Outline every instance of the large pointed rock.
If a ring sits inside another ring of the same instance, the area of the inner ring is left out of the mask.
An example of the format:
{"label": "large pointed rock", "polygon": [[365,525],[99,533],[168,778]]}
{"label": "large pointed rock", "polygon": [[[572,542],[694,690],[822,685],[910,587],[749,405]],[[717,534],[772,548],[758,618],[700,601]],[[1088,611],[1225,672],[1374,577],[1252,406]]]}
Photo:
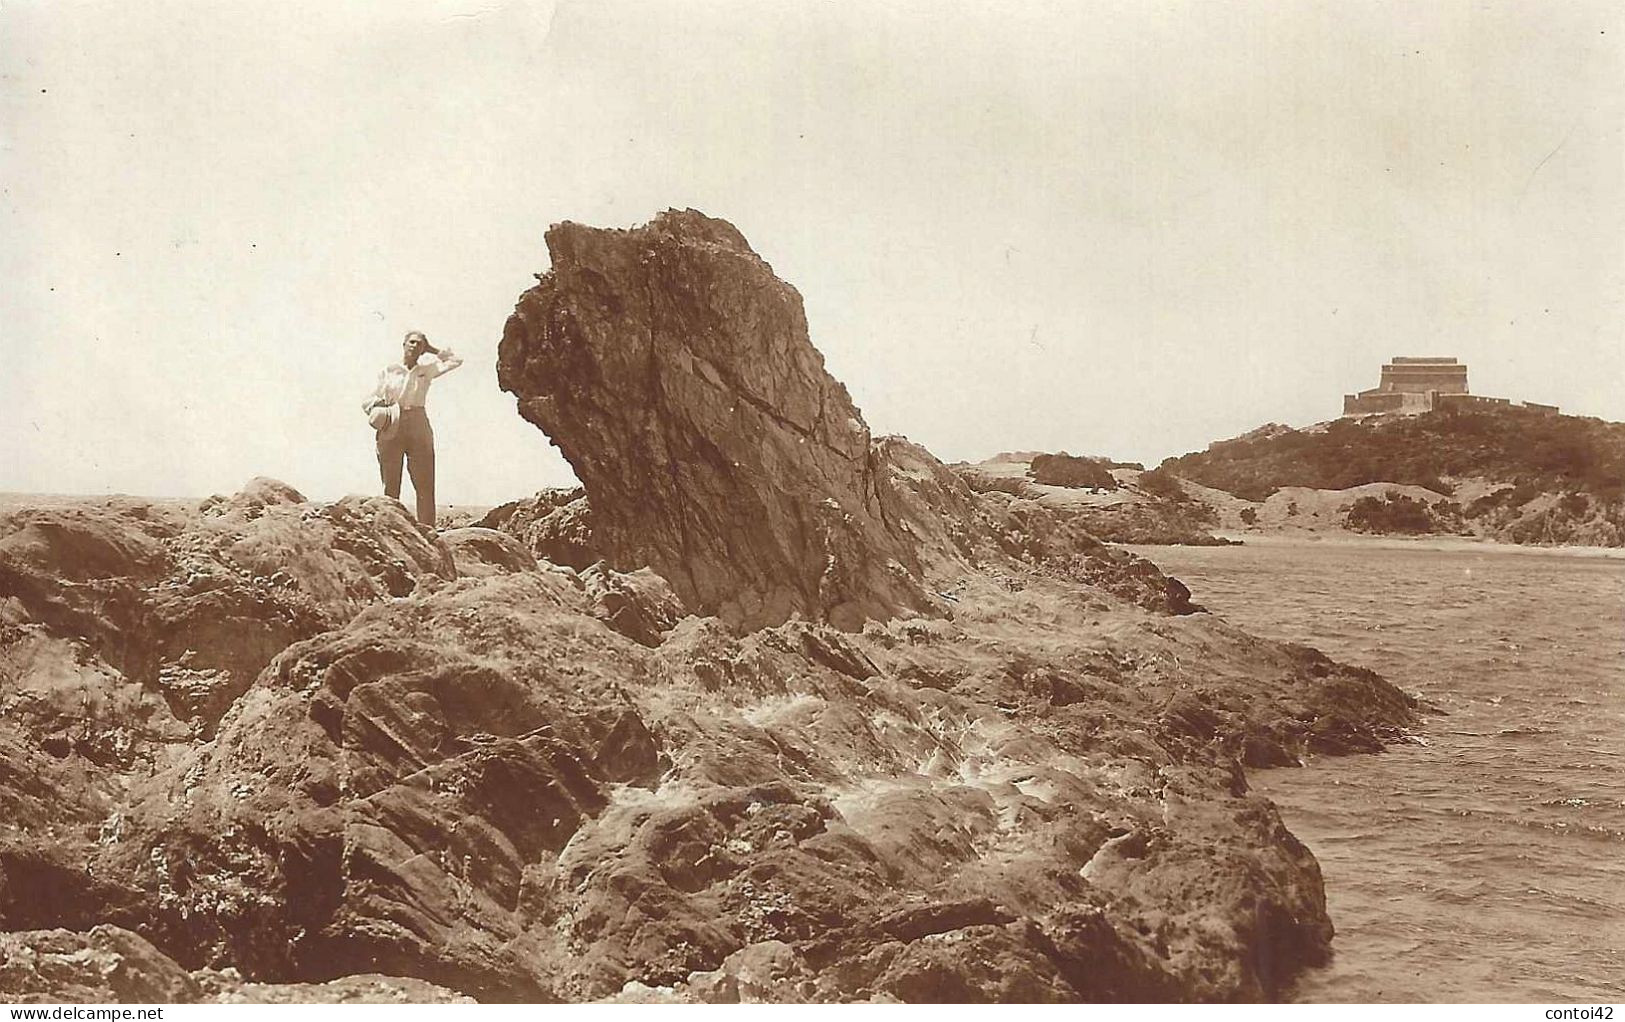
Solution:
{"label": "large pointed rock", "polygon": [[522,417],[543,429],[569,460],[591,499],[595,541],[617,569],[655,568],[694,610],[747,626],[773,625],[796,613],[842,625],[928,608],[914,538],[885,513],[887,484],[863,417],[810,342],[800,296],[763,261],[731,224],[691,211],[667,211],[645,226],[625,231],[559,223],[546,234],[553,269],[522,297],[507,324],[499,353],[499,384],[517,396]]}

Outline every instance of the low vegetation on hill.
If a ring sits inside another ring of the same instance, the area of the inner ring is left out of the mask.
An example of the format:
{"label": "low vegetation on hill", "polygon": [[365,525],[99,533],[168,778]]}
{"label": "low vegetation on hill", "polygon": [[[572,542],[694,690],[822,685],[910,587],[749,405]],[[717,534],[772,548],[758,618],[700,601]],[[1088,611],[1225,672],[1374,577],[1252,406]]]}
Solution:
{"label": "low vegetation on hill", "polygon": [[1190,498],[1173,474],[1161,468],[1143,472],[1138,479],[1139,487],[1152,497],[1177,503],[1190,502]]}
{"label": "low vegetation on hill", "polygon": [[[1435,514],[1435,509],[1426,502],[1400,494],[1391,494],[1380,497],[1372,496],[1363,497],[1356,501],[1348,513],[1345,526],[1352,531],[1385,534],[1430,534],[1451,531],[1440,520],[1446,513]],[[1460,522],[1460,507],[1449,503],[1448,508],[1454,508],[1456,521]],[[1447,506],[1441,502],[1440,508]]]}
{"label": "low vegetation on hill", "polygon": [[1499,487],[1474,500],[1416,508],[1377,496],[1363,500],[1350,514],[1346,527],[1363,532],[1467,532],[1518,543],[1580,543],[1615,546],[1625,544],[1625,424],[1572,416],[1555,416],[1512,407],[1446,410],[1414,416],[1338,420],[1310,430],[1270,429],[1215,443],[1205,451],[1164,460],[1162,470],[1250,501],[1264,501],[1284,487],[1338,490],[1379,482],[1423,487],[1448,498],[1462,479],[1478,479]]}
{"label": "low vegetation on hill", "polygon": [[[1062,454],[1029,453],[1026,463],[1011,460],[1015,455],[1003,455],[975,465],[956,465],[953,471],[978,493],[1002,493],[1061,509],[1097,538],[1111,543],[1157,545],[1228,545],[1231,541],[1216,536],[1210,531],[1219,525],[1218,511],[1188,494],[1178,479],[1163,470],[1144,470],[1141,464]],[[1027,469],[1021,474],[1006,470],[1008,466]],[[1120,479],[1111,472],[1127,469]],[[1057,492],[1076,489],[1076,495]]]}
{"label": "low vegetation on hill", "polygon": [[1625,497],[1625,425],[1581,417],[1544,415],[1516,407],[1449,411],[1367,420],[1339,419],[1318,430],[1285,430],[1268,435],[1217,442],[1205,451],[1165,460],[1162,467],[1185,478],[1259,502],[1285,485],[1337,490],[1376,481],[1415,485],[1449,494],[1445,478],[1474,476],[1521,485],[1530,492],[1585,492],[1607,502]]}

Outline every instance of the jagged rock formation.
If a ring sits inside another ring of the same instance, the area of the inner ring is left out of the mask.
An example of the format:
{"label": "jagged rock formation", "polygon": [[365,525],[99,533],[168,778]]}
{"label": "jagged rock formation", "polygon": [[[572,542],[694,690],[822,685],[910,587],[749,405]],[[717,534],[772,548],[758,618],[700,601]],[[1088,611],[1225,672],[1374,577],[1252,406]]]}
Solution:
{"label": "jagged rock formation", "polygon": [[196,508],[112,499],[0,514],[0,951],[0,998],[359,999],[889,1000],[1249,1000],[1275,996],[1303,964],[1325,957],[1331,932],[1316,862],[1247,785],[1244,767],[1294,762],[1305,751],[1375,750],[1412,720],[1414,702],[1375,676],[1307,650],[1255,639],[1191,607],[1189,591],[1148,563],[1094,541],[1067,515],[1003,494],[977,494],[919,446],[870,435],[806,342],[798,303],[726,224],[675,213],[638,232],[554,231],[555,273],[525,297],[504,341],[502,374],[532,421],[553,425],[591,493],[521,501],[477,527],[435,535],[383,497],[316,505],[270,480]]}
{"label": "jagged rock formation", "polygon": [[1058,454],[1040,454],[1033,457],[1028,474],[1037,482],[1046,485],[1076,488],[1091,488],[1109,490],[1116,490],[1120,486],[1103,459],[1080,458],[1062,452]]}
{"label": "jagged rock formation", "polygon": [[519,299],[499,349],[499,383],[518,396],[520,414],[547,432],[576,469],[587,495],[546,493],[496,510],[484,523],[524,538],[539,557],[556,553],[578,567],[596,554],[621,571],[651,566],[692,610],[749,628],[777,624],[796,614],[849,629],[899,614],[940,615],[950,606],[935,594],[942,579],[1010,557],[1064,561],[1123,574],[1125,555],[1106,552],[1068,515],[981,500],[924,449],[895,437],[872,437],[860,413],[810,342],[799,295],[760,259],[731,225],[691,211],[663,213],[645,227],[618,231],[559,224],[546,235],[554,268]]}
{"label": "jagged rock formation", "polygon": [[809,339],[799,294],[777,277],[730,224],[689,211],[664,213],[645,227],[623,232],[561,223],[546,234],[553,267],[520,301],[503,334],[498,367],[501,386],[519,396],[519,413],[548,433],[572,464],[592,500],[594,537],[617,568],[653,567],[696,611],[749,625],[777,623],[796,613],[849,624],[931,606],[920,586],[914,544],[883,516],[883,471],[875,462],[868,428],[842,385],[829,376]]}
{"label": "jagged rock formation", "polygon": [[[211,741],[137,742],[129,760],[99,765],[77,750],[55,757],[24,727],[9,738],[36,753],[5,779],[7,788],[40,788],[70,769],[94,780],[100,801],[67,801],[19,805],[0,851],[0,927],[119,925],[136,931],[197,978],[230,967],[254,984],[312,983],[382,971],[493,999],[601,998],[645,986],[668,998],[866,999],[1206,999],[1266,997],[1325,948],[1330,933],[1313,858],[1285,832],[1269,803],[1248,795],[1238,764],[1288,761],[1305,749],[1370,748],[1409,716],[1408,701],[1372,675],[1340,668],[1311,652],[1255,641],[1205,615],[1170,617],[1052,574],[966,575],[954,589],[955,619],[900,619],[851,635],[799,621],[739,637],[713,618],[669,622],[670,601],[650,575],[625,578],[597,569],[502,572],[452,581],[369,606],[344,625],[290,645],[234,704]],[[0,989],[28,1000],[36,988]]]}

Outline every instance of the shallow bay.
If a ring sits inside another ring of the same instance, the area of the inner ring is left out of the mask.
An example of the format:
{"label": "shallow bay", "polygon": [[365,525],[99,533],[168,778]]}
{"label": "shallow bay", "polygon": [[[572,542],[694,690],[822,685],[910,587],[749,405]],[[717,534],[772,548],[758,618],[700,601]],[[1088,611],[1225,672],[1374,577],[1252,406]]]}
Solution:
{"label": "shallow bay", "polygon": [[1258,634],[1312,644],[1338,659],[1372,668],[1435,708],[1413,743],[1373,756],[1313,759],[1303,768],[1256,772],[1250,783],[1280,805],[1289,827],[1313,850],[1322,865],[1336,936],[1334,962],[1303,977],[1294,994],[1299,1001],[1613,1001],[1625,987],[1625,592],[1625,561],[1472,545],[1443,549],[1397,544],[1325,544],[1308,541],[1223,548],[1153,547],[1135,549],[1189,584],[1196,602]]}

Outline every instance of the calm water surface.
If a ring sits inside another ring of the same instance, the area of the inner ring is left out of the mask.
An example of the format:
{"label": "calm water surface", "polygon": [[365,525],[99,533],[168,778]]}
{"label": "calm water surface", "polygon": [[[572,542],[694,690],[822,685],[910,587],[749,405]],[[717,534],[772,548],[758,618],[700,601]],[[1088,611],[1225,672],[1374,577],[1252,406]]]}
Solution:
{"label": "calm water surface", "polygon": [[1617,1001],[1625,996],[1625,561],[1476,547],[1442,550],[1302,543],[1220,548],[1141,548],[1137,550],[1189,584],[1198,602],[1256,633],[1312,644],[1341,660],[1369,667],[1442,710],[1419,733],[1426,745],[1401,745],[1381,755],[1313,759],[1306,768],[1257,772],[1252,784],[1280,805],[1289,827],[1315,852],[1322,866],[1337,934],[1333,964],[1305,975],[1295,994],[1302,1001]]}

